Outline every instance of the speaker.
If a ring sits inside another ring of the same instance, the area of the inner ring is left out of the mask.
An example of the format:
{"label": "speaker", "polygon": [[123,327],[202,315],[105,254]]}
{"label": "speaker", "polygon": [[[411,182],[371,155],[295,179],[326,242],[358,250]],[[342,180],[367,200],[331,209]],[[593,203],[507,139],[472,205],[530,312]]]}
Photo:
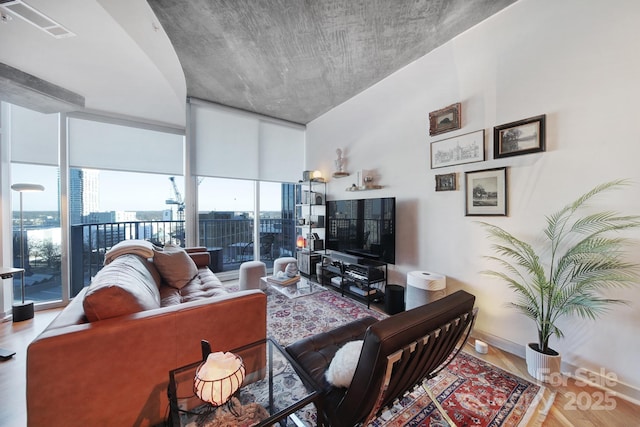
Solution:
{"label": "speaker", "polygon": [[385,287],[384,308],[387,313],[391,315],[396,314],[401,312],[405,310],[404,293],[404,287],[400,285],[390,284]]}

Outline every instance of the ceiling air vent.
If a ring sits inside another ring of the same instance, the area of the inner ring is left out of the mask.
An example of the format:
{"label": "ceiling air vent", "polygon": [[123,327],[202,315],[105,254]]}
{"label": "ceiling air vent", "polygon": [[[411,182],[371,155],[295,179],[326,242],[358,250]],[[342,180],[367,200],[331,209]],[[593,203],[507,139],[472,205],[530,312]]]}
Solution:
{"label": "ceiling air vent", "polygon": [[30,24],[47,33],[55,38],[63,38],[75,36],[76,35],[63,26],[27,4],[20,0],[0,0],[0,9],[8,12],[22,19]]}

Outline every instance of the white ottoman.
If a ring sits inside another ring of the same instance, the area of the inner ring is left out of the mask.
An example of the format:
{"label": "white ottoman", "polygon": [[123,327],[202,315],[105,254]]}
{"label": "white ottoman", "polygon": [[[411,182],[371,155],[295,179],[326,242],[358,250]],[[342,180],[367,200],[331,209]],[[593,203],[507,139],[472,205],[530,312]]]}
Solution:
{"label": "white ottoman", "polygon": [[274,276],[277,272],[281,271],[285,271],[286,266],[290,263],[296,263],[297,266],[297,258],[291,257],[281,257],[274,260],[273,267],[273,272]]}
{"label": "white ottoman", "polygon": [[261,282],[260,278],[267,275],[265,262],[257,261],[248,261],[250,262],[245,262],[240,265],[239,274],[239,286],[240,290],[255,289],[261,289]]}
{"label": "white ottoman", "polygon": [[407,274],[407,278],[406,311],[429,303],[446,296],[446,277],[440,274],[426,271],[412,271]]}

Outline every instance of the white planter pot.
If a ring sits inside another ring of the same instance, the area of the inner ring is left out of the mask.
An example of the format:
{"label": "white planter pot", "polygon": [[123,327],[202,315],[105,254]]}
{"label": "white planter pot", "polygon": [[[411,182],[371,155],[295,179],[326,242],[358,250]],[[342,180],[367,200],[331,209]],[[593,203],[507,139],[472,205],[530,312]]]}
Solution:
{"label": "white planter pot", "polygon": [[526,361],[528,373],[537,380],[548,383],[559,377],[561,370],[561,356],[557,353],[554,355],[549,355],[539,352],[532,347],[536,343],[529,343],[526,347]]}

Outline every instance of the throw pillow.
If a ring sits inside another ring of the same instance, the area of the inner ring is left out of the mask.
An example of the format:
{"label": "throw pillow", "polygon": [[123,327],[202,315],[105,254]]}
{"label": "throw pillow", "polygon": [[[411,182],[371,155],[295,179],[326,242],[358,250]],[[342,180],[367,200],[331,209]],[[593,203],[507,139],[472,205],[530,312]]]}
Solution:
{"label": "throw pillow", "polygon": [[126,315],[160,307],[160,293],[152,275],[146,265],[147,261],[139,256],[131,254],[124,254],[115,259],[96,274],[92,280],[83,300],[84,313],[90,322]]}
{"label": "throw pillow", "polygon": [[160,274],[168,285],[180,289],[189,283],[198,273],[198,269],[195,263],[184,249],[179,246],[171,244],[166,244],[163,249],[154,249],[154,262]]}
{"label": "throw pillow", "polygon": [[353,378],[359,359],[363,343],[363,340],[359,340],[349,342],[339,349],[334,356],[325,374],[327,381],[331,384],[337,387],[349,387]]}

